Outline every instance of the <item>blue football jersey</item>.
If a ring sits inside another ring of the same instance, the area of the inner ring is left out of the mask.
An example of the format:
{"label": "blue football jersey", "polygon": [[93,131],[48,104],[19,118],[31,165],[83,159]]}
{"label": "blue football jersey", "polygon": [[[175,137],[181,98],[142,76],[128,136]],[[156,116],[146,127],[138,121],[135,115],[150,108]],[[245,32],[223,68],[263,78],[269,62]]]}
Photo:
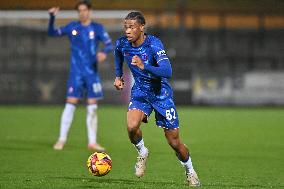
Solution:
{"label": "blue football jersey", "polygon": [[[171,87],[167,78],[155,75],[145,69],[143,70],[136,66],[131,64],[132,60],[132,57],[136,55],[140,57],[145,65],[157,67],[161,67],[162,63],[168,62],[170,64],[162,43],[158,38],[151,35],[146,35],[146,39],[144,40],[143,44],[138,47],[133,47],[131,43],[127,39],[125,36],[117,40],[116,44],[115,53],[116,75],[117,77],[121,77],[123,75],[122,70],[122,63],[125,62],[127,63],[133,75],[135,82],[131,92],[131,97],[128,109],[133,111],[133,109],[142,111],[148,118],[152,111],[155,110],[156,125],[163,128],[168,129],[174,129],[179,128],[179,121],[178,116],[175,105],[173,101],[173,91]],[[145,122],[147,120],[142,120]]]}
{"label": "blue football jersey", "polygon": [[[127,39],[125,36],[122,37],[117,40],[115,50],[115,60],[116,65],[121,65],[125,61],[130,69],[133,75],[135,82],[133,87],[136,88],[136,87],[150,94],[152,94],[159,98],[163,98],[167,96],[172,96],[172,89],[167,78],[157,77],[151,73],[145,70],[142,70],[136,66],[131,64],[132,58],[135,55],[139,56],[142,60],[145,65],[158,66],[159,62],[168,58],[165,51],[162,43],[157,37],[150,35],[146,35],[146,39],[144,40],[143,44],[138,47],[133,47],[131,43]],[[123,75],[122,70],[116,67],[116,76],[119,77]]]}
{"label": "blue football jersey", "polygon": [[71,60],[70,72],[76,74],[84,75],[97,74],[97,63],[96,54],[99,46],[99,42],[103,42],[105,47],[102,51],[106,53],[111,52],[113,48],[111,39],[106,31],[102,25],[94,22],[86,26],[82,25],[79,21],[75,21],[71,22],[65,26],[61,27],[57,29],[54,28],[54,16],[51,16],[50,19],[48,31],[49,35],[54,36],[60,36],[67,35],[70,41],[71,45]]}

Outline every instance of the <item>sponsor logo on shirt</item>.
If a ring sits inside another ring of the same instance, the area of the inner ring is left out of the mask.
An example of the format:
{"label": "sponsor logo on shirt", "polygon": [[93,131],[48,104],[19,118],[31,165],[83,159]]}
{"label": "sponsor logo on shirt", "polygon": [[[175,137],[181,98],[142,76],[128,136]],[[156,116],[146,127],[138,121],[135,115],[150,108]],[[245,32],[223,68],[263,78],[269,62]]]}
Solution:
{"label": "sponsor logo on shirt", "polygon": [[165,50],[160,50],[162,51],[158,51],[157,54],[159,56],[166,55],[166,54]]}

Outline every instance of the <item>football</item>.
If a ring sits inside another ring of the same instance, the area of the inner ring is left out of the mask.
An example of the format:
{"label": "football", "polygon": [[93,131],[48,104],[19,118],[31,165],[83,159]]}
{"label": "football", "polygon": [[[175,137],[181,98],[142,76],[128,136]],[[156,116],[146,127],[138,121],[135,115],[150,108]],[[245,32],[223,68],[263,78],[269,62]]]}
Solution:
{"label": "football", "polygon": [[107,174],[111,171],[112,167],[112,161],[109,155],[104,152],[96,152],[89,156],[89,157],[87,161],[87,167],[90,173],[95,176],[103,176]]}

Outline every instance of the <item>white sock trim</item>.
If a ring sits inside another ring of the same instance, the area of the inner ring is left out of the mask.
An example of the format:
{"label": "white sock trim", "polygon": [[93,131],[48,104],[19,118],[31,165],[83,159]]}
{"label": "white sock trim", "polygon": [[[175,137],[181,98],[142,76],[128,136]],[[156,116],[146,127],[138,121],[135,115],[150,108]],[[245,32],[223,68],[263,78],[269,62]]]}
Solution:
{"label": "white sock trim", "polygon": [[180,161],[180,162],[185,169],[187,173],[191,173],[195,171],[194,170],[193,167],[192,162],[190,155],[187,161],[188,162],[184,162]]}
{"label": "white sock trim", "polygon": [[144,141],[142,138],[141,141],[139,143],[135,144],[134,143],[134,147],[135,147],[137,151],[140,156],[145,157],[147,155],[148,151],[149,150],[145,147],[144,142]]}

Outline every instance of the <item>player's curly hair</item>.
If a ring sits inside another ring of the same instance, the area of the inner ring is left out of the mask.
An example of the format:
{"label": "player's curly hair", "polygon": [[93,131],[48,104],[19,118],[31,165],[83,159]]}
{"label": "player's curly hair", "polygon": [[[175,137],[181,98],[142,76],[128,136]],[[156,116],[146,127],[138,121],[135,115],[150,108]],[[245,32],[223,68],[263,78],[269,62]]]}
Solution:
{"label": "player's curly hair", "polygon": [[79,9],[77,8],[81,5],[83,5],[87,6],[88,9],[91,9],[92,8],[92,4],[90,0],[80,0],[76,3],[75,8],[77,10]]}
{"label": "player's curly hair", "polygon": [[130,12],[125,18],[125,20],[137,20],[141,25],[145,25],[146,23],[144,16],[141,12],[137,11],[132,11],[134,12]]}

